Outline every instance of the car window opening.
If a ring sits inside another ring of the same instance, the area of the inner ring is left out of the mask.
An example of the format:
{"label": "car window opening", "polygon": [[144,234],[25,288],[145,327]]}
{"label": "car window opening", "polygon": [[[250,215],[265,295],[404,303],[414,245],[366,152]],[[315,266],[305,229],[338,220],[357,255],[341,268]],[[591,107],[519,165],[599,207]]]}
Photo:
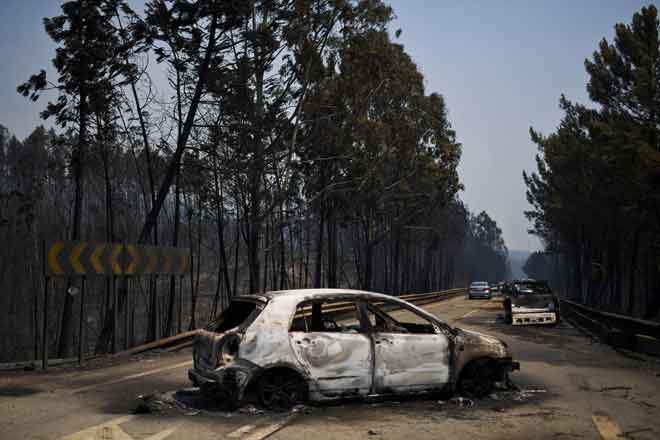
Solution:
{"label": "car window opening", "polygon": [[367,311],[368,319],[373,331],[387,333],[431,334],[436,334],[435,327],[431,321],[412,311],[404,308],[400,308],[389,313],[385,312],[379,305],[370,302],[367,306]]}
{"label": "car window opening", "polygon": [[308,302],[298,305],[290,329],[293,332],[332,332],[357,333],[361,331],[361,327],[359,317],[355,303],[350,303],[343,301],[316,301],[311,303]]}
{"label": "car window opening", "polygon": [[241,300],[235,300],[230,303],[228,308],[224,310],[218,319],[214,323],[213,329],[217,332],[224,332],[233,328],[241,326],[244,327],[250,324],[258,315],[263,308],[256,302]]}

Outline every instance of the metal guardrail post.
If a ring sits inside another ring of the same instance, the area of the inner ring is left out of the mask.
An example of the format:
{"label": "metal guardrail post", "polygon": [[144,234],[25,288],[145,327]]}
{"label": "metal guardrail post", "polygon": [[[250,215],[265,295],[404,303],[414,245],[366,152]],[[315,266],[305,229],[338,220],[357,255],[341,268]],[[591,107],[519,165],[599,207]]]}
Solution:
{"label": "metal guardrail post", "polygon": [[112,353],[117,353],[118,341],[118,298],[116,282],[116,278],[113,274],[111,284],[112,288],[113,302],[113,328],[112,349]]}
{"label": "metal guardrail post", "polygon": [[84,275],[81,279],[80,315],[79,324],[79,335],[78,358],[78,363],[82,364],[83,359],[84,355],[83,353],[84,341],[84,312],[85,300],[86,282],[86,278]]}
{"label": "metal guardrail post", "polygon": [[42,369],[45,370],[48,368],[48,304],[50,277],[46,276],[44,280],[44,298],[43,323],[42,334]]}

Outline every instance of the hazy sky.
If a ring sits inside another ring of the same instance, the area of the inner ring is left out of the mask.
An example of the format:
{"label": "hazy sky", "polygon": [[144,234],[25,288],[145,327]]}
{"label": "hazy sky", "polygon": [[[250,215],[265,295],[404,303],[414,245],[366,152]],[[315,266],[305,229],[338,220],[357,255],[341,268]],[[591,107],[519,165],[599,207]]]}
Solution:
{"label": "hazy sky", "polygon": [[[586,102],[584,59],[590,56],[602,37],[612,38],[614,23],[630,21],[633,13],[650,2],[633,0],[527,1],[498,0],[482,1],[390,0],[398,17],[391,29],[402,28],[402,34],[398,41],[403,43],[425,76],[427,92],[439,92],[445,96],[452,124],[464,149],[459,172],[465,189],[461,196],[473,212],[487,211],[502,228],[509,249],[538,249],[539,241],[525,233],[529,226],[522,212],[528,208],[522,176],[522,169],[533,170],[536,149],[529,139],[528,128],[532,126],[545,133],[555,129],[561,116],[558,107],[558,98],[562,92],[571,99]],[[57,14],[60,2],[56,0],[0,0],[0,122],[22,139],[40,121],[38,115],[44,103],[32,104],[15,92],[16,86],[41,68],[49,67],[54,48],[43,31],[42,18]]]}

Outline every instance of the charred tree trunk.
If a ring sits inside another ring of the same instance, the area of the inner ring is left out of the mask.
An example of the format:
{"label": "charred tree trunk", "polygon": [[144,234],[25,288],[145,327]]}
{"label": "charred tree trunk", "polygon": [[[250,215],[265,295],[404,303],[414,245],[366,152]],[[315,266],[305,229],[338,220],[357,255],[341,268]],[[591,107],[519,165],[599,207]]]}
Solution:
{"label": "charred tree trunk", "polygon": [[[168,308],[165,329],[165,335],[171,335],[174,324],[174,314],[176,295],[176,276],[171,274],[170,279],[169,293],[168,300]],[[178,247],[178,240],[180,221],[180,168],[177,172],[175,184],[174,222],[171,246]]]}
{"label": "charred tree trunk", "polygon": [[[71,240],[76,241],[80,239],[82,219],[83,187],[85,154],[84,153],[87,140],[88,110],[87,93],[83,90],[79,97],[80,101],[79,106],[79,132],[78,141],[72,156],[72,165],[74,176],[74,202],[71,235]],[[63,358],[68,356],[73,333],[73,298],[68,292],[70,284],[70,280],[67,280],[64,296],[65,297],[62,315],[58,352],[59,357]]]}

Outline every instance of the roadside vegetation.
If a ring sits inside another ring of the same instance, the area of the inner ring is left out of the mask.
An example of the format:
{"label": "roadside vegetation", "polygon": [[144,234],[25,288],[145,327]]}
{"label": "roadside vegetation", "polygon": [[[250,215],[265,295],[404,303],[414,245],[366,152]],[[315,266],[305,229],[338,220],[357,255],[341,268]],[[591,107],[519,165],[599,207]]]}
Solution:
{"label": "roadside vegetation", "polygon": [[[230,297],[243,293],[303,287],[351,287],[393,294],[434,291],[467,284],[471,279],[499,280],[507,276],[507,250],[496,222],[485,213],[472,214],[459,198],[461,187],[457,171],[462,149],[452,129],[443,95],[425,91],[423,75],[389,28],[394,12],[383,2],[330,0],[220,1],[152,0],[137,12],[124,0],[73,0],[62,3],[61,15],[44,19],[44,28],[57,47],[52,60],[54,72],[38,71],[17,88],[54,127],[38,127],[22,141],[0,126],[0,304],[0,359],[13,360],[30,356],[43,310],[41,240],[58,239],[137,243],[190,248],[192,272],[185,278],[183,308],[179,313],[178,281],[166,277],[119,280],[89,279],[85,316],[86,352],[107,352],[112,335],[112,288],[118,288],[120,315],[127,317],[125,346],[201,326],[227,306]],[[52,356],[67,357],[78,339],[79,298],[68,293],[79,279],[56,280],[50,304]]]}
{"label": "roadside vegetation", "polygon": [[588,77],[587,88],[592,104],[579,104],[562,95],[559,103],[564,115],[556,131],[545,135],[531,130],[532,139],[538,146],[537,171],[524,174],[528,199],[534,208],[525,214],[533,222],[533,231],[545,244],[545,252],[532,254],[525,269],[532,277],[548,278],[569,297],[591,306],[648,318],[658,317],[660,309],[660,48],[658,10],[651,4],[635,13],[630,24],[616,24],[614,41],[602,40],[591,57],[584,62]]}

